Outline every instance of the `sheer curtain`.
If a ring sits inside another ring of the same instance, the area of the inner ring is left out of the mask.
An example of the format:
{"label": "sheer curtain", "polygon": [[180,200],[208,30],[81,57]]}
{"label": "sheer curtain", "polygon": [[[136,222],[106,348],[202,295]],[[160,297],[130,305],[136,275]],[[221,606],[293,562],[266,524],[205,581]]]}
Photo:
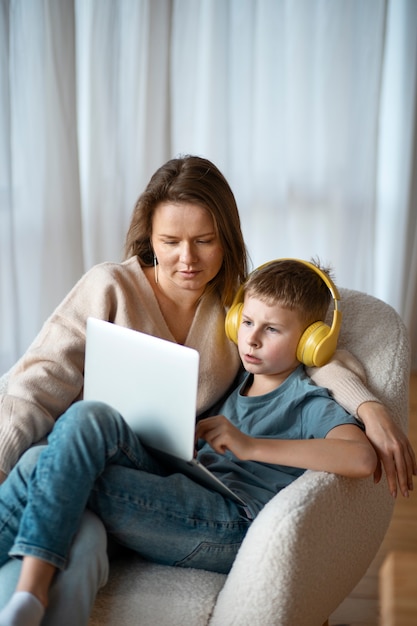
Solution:
{"label": "sheer curtain", "polygon": [[105,260],[119,260],[122,255],[125,235],[134,203],[151,175],[170,155],[170,103],[169,92],[170,76],[169,69],[171,14],[171,3],[163,0],[76,0],[75,5],[76,22],[77,92],[78,134],[80,165],[84,251],[86,267]]}
{"label": "sheer curtain", "polygon": [[2,371],[21,354],[55,304],[59,301],[83,270],[82,239],[77,139],[75,131],[77,117],[75,97],[76,68],[73,42],[75,29],[74,16],[71,3],[13,1],[1,0],[0,48],[0,78],[0,199],[0,364]]}
{"label": "sheer curtain", "polygon": [[49,314],[84,271],[97,262],[121,259],[125,234],[134,202],[152,173],[164,160],[181,153],[196,153],[212,159],[227,176],[238,200],[244,233],[254,265],[279,256],[318,257],[334,266],[337,284],[366,291],[388,301],[402,314],[410,330],[417,367],[417,300],[416,149],[417,3],[410,0],[137,0],[0,0],[0,373],[23,352]]}

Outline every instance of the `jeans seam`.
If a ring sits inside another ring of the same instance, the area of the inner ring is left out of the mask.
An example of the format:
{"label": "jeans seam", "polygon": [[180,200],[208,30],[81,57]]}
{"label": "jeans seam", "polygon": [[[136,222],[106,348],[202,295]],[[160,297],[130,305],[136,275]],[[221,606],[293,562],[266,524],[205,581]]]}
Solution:
{"label": "jeans seam", "polygon": [[13,546],[9,553],[11,557],[33,556],[48,562],[49,563],[62,570],[66,568],[67,564],[67,559],[51,551],[32,544],[28,544],[23,541],[17,541]]}

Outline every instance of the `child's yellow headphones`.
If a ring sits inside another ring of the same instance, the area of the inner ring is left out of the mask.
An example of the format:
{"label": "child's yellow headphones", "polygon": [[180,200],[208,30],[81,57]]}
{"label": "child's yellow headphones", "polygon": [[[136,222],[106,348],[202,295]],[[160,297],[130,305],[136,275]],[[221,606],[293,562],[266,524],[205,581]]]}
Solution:
{"label": "child's yellow headphones", "polygon": [[[313,264],[307,261],[296,259],[277,259],[280,260],[293,260],[303,264],[314,270],[322,279],[329,289],[332,295],[334,306],[333,318],[331,328],[322,321],[315,322],[308,326],[300,338],[297,348],[297,359],[308,367],[324,365],[331,357],[336,349],[342,318],[342,313],[338,307],[340,299],[339,292],[331,279],[323,272]],[[243,306],[244,292],[244,284],[239,289],[229,310],[227,313],[225,321],[225,329],[227,337],[232,341],[237,344],[238,329],[240,325]],[[271,261],[260,266],[255,272],[275,262]]]}

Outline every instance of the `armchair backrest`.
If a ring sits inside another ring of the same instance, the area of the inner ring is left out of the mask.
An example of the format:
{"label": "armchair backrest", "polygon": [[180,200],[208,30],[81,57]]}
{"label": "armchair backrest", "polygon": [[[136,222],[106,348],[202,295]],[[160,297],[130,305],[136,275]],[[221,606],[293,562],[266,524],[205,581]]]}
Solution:
{"label": "armchair backrest", "polygon": [[343,315],[342,328],[340,335],[338,347],[347,349],[361,362],[365,369],[367,378],[367,385],[374,394],[386,405],[395,421],[406,431],[408,426],[408,391],[410,371],[410,345],[408,332],[398,313],[388,304],[374,297],[361,292],[341,288],[341,307]]}

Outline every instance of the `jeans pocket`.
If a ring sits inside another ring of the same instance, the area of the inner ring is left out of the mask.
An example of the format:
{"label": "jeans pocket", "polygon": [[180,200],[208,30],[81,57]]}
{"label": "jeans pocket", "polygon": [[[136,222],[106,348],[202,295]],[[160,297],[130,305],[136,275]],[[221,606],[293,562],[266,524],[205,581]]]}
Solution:
{"label": "jeans pocket", "polygon": [[176,562],[174,566],[202,569],[224,574],[228,574],[231,568],[240,547],[241,542],[226,544],[205,542],[201,542],[188,556],[181,560]]}

